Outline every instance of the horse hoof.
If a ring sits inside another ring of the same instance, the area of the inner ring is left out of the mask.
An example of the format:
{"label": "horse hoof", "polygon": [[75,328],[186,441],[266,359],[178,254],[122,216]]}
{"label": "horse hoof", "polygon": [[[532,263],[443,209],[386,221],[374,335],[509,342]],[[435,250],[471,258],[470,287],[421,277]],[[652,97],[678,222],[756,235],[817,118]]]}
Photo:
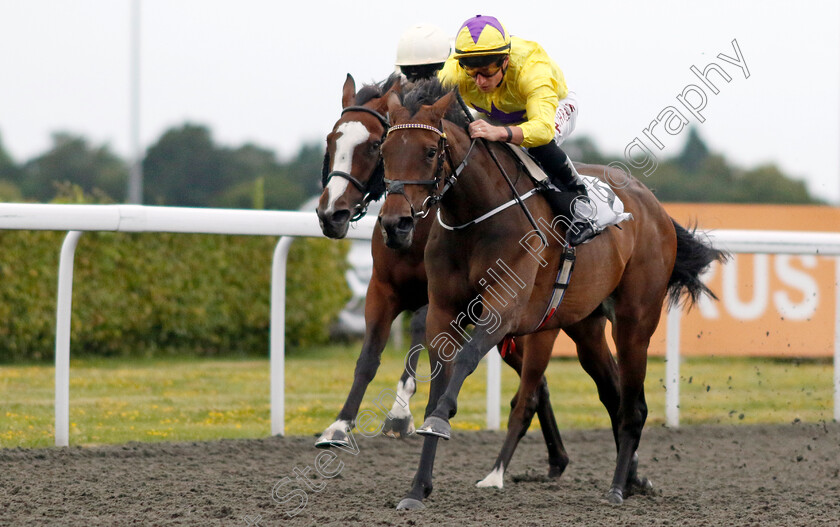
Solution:
{"label": "horse hoof", "polygon": [[384,424],[383,432],[387,437],[396,438],[405,438],[415,433],[415,429],[411,415],[403,418],[394,418],[396,419],[387,418]]}
{"label": "horse hoof", "polygon": [[451,427],[448,421],[435,416],[429,416],[420,428],[416,430],[417,434],[425,436],[433,436],[442,438],[446,440],[449,440],[451,436]]}
{"label": "horse hoof", "polygon": [[617,488],[611,488],[608,492],[605,497],[608,503],[612,505],[622,505],[624,500],[623,498],[623,494],[621,490]]}
{"label": "horse hoof", "polygon": [[569,459],[567,455],[565,458],[559,458],[549,459],[549,465],[548,478],[559,478],[563,474],[569,463]]}
{"label": "horse hoof", "polygon": [[333,447],[343,448],[341,447],[350,448],[351,446],[348,434],[344,431],[339,429],[327,429],[316,441],[315,446],[318,448],[327,449]]}
{"label": "horse hoof", "polygon": [[503,489],[504,483],[504,467],[502,463],[500,466],[496,467],[482,480],[476,482],[476,487],[481,488],[490,488]]}
{"label": "horse hoof", "polygon": [[397,510],[415,510],[424,509],[425,505],[419,500],[411,498],[404,498],[396,507]]}
{"label": "horse hoof", "polygon": [[553,479],[561,477],[565,470],[565,466],[562,467],[558,466],[550,466],[547,477]]}
{"label": "horse hoof", "polygon": [[646,495],[650,495],[654,494],[654,488],[652,484],[649,479],[645,477],[639,478],[637,477],[632,481],[630,486],[631,494]]}

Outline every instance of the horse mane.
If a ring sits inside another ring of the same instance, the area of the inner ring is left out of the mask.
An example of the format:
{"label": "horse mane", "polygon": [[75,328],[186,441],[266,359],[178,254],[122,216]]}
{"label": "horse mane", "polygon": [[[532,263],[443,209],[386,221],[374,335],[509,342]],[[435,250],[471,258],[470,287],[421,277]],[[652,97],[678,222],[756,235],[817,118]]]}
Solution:
{"label": "horse mane", "polygon": [[[403,104],[408,111],[413,115],[417,113],[423,105],[431,105],[447,94],[452,91],[452,87],[446,87],[435,77],[431,78],[422,80],[415,82],[413,86],[403,97]],[[448,109],[445,118],[454,124],[463,128],[467,127],[468,121],[463,111],[457,103],[458,102],[454,102]]]}
{"label": "horse mane", "polygon": [[395,84],[400,83],[402,79],[399,73],[393,73],[384,80],[377,83],[365,84],[357,93],[355,99],[355,105],[361,106],[373,99],[381,97]]}

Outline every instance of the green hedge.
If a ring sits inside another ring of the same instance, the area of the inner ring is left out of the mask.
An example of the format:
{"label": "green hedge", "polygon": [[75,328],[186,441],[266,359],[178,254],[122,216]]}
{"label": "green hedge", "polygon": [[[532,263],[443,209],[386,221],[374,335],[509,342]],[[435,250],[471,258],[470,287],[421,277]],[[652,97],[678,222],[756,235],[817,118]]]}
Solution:
{"label": "green hedge", "polygon": [[[76,251],[71,332],[71,356],[146,356],[168,354],[218,355],[266,354],[269,336],[271,261],[277,238],[215,235],[94,233],[83,233]],[[54,354],[55,320],[58,256],[65,232],[0,231],[0,361],[51,360]],[[349,243],[318,239],[297,239],[291,246],[287,281],[286,340],[289,350],[328,341],[330,325],[351,295],[344,278]]]}

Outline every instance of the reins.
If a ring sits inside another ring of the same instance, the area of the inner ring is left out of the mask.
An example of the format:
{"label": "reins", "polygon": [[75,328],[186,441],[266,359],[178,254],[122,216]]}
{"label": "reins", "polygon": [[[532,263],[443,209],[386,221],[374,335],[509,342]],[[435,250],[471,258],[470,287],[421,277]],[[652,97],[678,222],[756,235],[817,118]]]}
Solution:
{"label": "reins", "polygon": [[[530,223],[539,236],[544,246],[548,246],[548,239],[538,226],[531,213],[524,203],[523,199],[519,195],[514,185],[485,138],[480,139],[508,185],[513,195],[514,200],[518,203]],[[474,120],[459,91],[457,89],[455,92],[458,103],[470,124]]]}
{"label": "reins", "polygon": [[[517,200],[512,199],[480,216],[464,224],[453,226],[447,224],[443,221],[439,208],[436,216],[439,224],[446,230],[455,231],[461,230],[482,222],[510,207],[517,204]],[[540,188],[534,188],[518,197],[523,201],[539,192]]]}

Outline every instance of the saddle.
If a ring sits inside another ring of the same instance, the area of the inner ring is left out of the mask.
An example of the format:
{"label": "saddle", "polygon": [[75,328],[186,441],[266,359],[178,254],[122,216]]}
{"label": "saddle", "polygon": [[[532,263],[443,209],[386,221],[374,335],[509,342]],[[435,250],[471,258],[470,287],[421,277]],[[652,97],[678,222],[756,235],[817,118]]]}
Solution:
{"label": "saddle", "polygon": [[[585,218],[592,224],[596,234],[611,226],[633,218],[632,214],[625,212],[623,202],[607,184],[596,177],[581,175],[586,192],[589,206],[576,207],[576,213]],[[578,195],[566,189],[559,188],[552,183],[548,176],[536,160],[523,148],[506,143],[501,143],[508,149],[545,196],[557,214],[569,215],[563,212],[570,210],[571,203]]]}

